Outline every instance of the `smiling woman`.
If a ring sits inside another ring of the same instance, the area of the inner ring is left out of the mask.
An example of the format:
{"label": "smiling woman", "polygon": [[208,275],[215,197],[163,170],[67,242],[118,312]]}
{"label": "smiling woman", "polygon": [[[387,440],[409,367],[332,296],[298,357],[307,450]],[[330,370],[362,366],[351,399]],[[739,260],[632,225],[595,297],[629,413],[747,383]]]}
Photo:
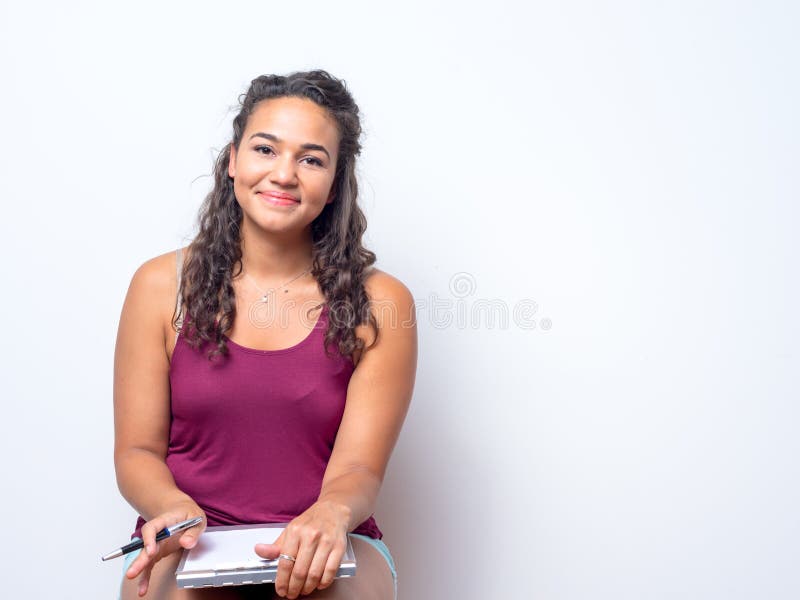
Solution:
{"label": "smiling woman", "polygon": [[[398,279],[372,267],[376,256],[361,244],[366,221],[358,205],[355,165],[361,131],[357,107],[343,83],[322,70],[281,76],[262,76],[253,81],[234,120],[232,139],[216,160],[214,186],[200,210],[199,232],[190,245],[146,261],[133,276],[120,319],[114,365],[115,463],[120,491],[141,516],[132,535],[143,538],[145,550],[127,558],[121,591],[122,598],[298,598],[392,598],[397,594],[395,565],[373,514],[374,504],[411,399],[416,369],[417,341],[412,294]],[[252,550],[264,558],[280,558],[276,583],[222,589],[178,590],[173,574],[182,548],[194,547],[206,526],[288,522],[275,544],[259,544]],[[156,545],[155,534],[161,528],[195,516],[203,517],[202,525]],[[349,534],[359,563],[355,578],[334,579]]]}

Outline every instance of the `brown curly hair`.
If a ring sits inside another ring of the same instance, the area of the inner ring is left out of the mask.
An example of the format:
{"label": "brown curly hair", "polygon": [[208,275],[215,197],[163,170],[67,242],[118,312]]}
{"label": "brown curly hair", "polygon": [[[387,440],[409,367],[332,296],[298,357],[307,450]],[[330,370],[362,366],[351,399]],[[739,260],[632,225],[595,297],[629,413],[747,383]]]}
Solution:
{"label": "brown curly hair", "polygon": [[365,217],[357,202],[358,188],[355,172],[356,158],[360,153],[361,126],[358,107],[343,82],[320,69],[286,75],[262,75],[253,80],[247,92],[240,97],[240,109],[233,121],[233,137],[216,158],[214,172],[214,186],[203,202],[198,215],[199,232],[190,244],[178,293],[180,302],[173,315],[173,325],[195,349],[209,341],[215,345],[208,354],[209,360],[229,354],[224,335],[232,328],[236,312],[232,280],[242,272],[240,236],[242,211],[234,195],[233,180],[227,173],[231,147],[238,149],[249,117],[260,101],[282,97],[305,97],[326,109],[337,125],[340,136],[337,167],[333,184],[334,199],[312,223],[312,275],[319,284],[329,308],[328,325],[324,340],[325,353],[330,356],[329,345],[335,342],[340,353],[352,360],[354,351],[363,350],[364,342],[355,336],[355,327],[369,322],[377,341],[378,330],[376,321],[369,309],[369,300],[364,285],[368,267],[376,261],[375,254],[363,246],[362,237],[367,225]]}

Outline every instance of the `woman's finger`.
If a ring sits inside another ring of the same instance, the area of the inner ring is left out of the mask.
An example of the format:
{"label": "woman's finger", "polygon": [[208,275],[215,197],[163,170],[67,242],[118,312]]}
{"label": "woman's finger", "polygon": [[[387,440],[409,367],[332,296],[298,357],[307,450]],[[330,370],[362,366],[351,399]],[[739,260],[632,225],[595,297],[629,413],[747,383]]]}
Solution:
{"label": "woman's finger", "polygon": [[[148,554],[144,548],[139,552],[138,556],[134,559],[126,572],[126,577],[133,579],[137,577],[143,570],[149,566],[151,568],[159,559],[165,555],[175,551],[184,545],[183,538],[169,538],[159,543],[156,543],[156,552],[152,555]],[[144,526],[142,529],[144,534]]]}
{"label": "woman's finger", "polygon": [[299,537],[290,528],[290,524],[283,533],[283,541],[280,547],[280,553],[293,557],[295,561],[284,558],[279,559],[275,583],[275,589],[279,596],[287,596],[288,588],[292,571],[295,565],[300,545]]}
{"label": "woman's finger", "polygon": [[334,548],[333,542],[328,538],[324,536],[320,538],[315,552],[301,592],[304,595],[309,594],[317,588],[324,573],[326,565],[330,555]]}
{"label": "woman's finger", "polygon": [[269,544],[263,543],[256,544],[254,549],[257,555],[263,558],[269,559],[273,559],[277,558],[281,551],[280,549],[284,543],[285,535],[285,528],[273,543]]}
{"label": "woman's finger", "polygon": [[205,521],[202,523],[184,532],[179,538],[179,545],[182,547],[187,549],[192,548],[196,545],[200,536],[205,531]]}
{"label": "woman's finger", "polygon": [[157,544],[155,539],[158,532],[168,525],[167,521],[162,515],[144,524],[141,529],[141,534],[144,545],[144,551],[150,556],[156,555],[157,550]]}
{"label": "woman's finger", "polygon": [[150,578],[154,564],[153,562],[150,562],[144,569],[139,579],[138,586],[138,594],[140,597],[144,596],[147,592],[149,585]]}
{"label": "woman's finger", "polygon": [[331,552],[328,556],[327,561],[325,565],[323,574],[317,587],[320,589],[324,589],[330,586],[333,582],[338,572],[346,545],[346,540],[339,540],[334,546]]}
{"label": "woman's finger", "polygon": [[151,560],[150,557],[143,549],[132,562],[125,575],[130,579],[134,579],[138,576]]}
{"label": "woman's finger", "polygon": [[[293,600],[297,598],[304,587],[315,555],[317,546],[319,541],[316,535],[306,534],[306,536],[301,542],[290,576],[286,596],[289,600]],[[280,561],[283,562],[291,562],[289,561]]]}

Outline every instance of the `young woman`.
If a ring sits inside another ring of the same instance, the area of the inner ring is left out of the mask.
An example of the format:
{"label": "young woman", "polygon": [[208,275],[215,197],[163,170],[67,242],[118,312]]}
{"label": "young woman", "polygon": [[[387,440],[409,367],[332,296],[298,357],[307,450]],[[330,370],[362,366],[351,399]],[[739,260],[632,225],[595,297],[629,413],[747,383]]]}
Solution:
{"label": "young woman", "polygon": [[[372,513],[384,473],[407,411],[415,379],[417,344],[413,299],[408,289],[394,277],[372,267],[376,256],[361,245],[366,223],[358,204],[355,165],[361,129],[357,107],[343,83],[322,70],[281,76],[261,76],[253,81],[233,122],[233,136],[216,161],[214,186],[200,210],[199,232],[190,245],[147,261],[134,273],[120,319],[114,364],[115,464],[120,492],[141,515],[134,534],[144,539],[145,550],[127,557],[121,598],[298,598],[393,598],[397,591],[394,564]],[[274,544],[260,544],[254,549],[262,558],[280,558],[276,584],[185,590],[177,589],[174,573],[182,549],[194,546],[206,525],[228,525],[288,521],[288,527]],[[204,517],[203,524],[159,544],[153,540],[158,529],[195,516]],[[333,580],[350,533],[358,564],[356,577]]]}

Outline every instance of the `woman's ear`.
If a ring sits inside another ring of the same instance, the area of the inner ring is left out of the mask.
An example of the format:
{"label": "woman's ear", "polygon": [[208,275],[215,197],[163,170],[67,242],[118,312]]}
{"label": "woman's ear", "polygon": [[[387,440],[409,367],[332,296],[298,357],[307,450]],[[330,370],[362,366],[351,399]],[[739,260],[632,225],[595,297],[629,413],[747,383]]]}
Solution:
{"label": "woman's ear", "polygon": [[330,204],[335,198],[335,192],[332,187],[330,192],[327,201],[326,199],[326,204]]}
{"label": "woman's ear", "polygon": [[233,143],[231,143],[230,146],[228,172],[229,177],[234,178],[235,176],[236,149]]}

